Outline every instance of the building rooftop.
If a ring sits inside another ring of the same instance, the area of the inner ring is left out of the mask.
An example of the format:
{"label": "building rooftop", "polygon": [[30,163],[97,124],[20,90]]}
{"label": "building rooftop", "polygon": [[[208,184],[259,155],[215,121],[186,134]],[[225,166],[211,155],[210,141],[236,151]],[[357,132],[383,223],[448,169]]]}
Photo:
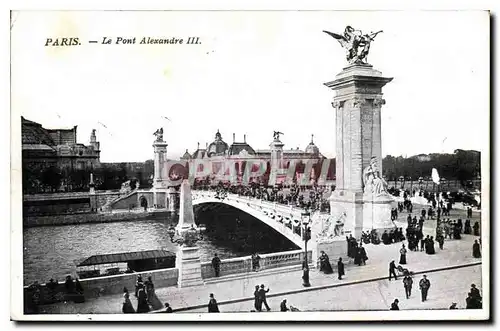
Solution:
{"label": "building rooftop", "polygon": [[121,263],[125,263],[131,261],[151,259],[159,258],[176,257],[175,253],[165,250],[150,250],[148,251],[130,252],[109,254],[99,255],[94,255],[86,259],[77,265],[78,267],[85,266],[97,265],[102,264]]}
{"label": "building rooftop", "polygon": [[56,146],[52,138],[46,129],[43,128],[41,124],[28,120],[21,116],[22,132],[22,145],[39,145]]}
{"label": "building rooftop", "polygon": [[241,153],[244,149],[249,155],[255,155],[255,151],[248,143],[244,142],[235,142],[230,146],[228,154],[231,155],[237,155]]}

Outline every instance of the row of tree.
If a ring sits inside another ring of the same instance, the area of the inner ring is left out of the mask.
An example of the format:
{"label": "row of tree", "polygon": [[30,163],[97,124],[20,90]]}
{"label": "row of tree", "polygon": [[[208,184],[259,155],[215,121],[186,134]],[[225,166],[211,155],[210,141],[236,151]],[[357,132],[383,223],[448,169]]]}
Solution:
{"label": "row of tree", "polygon": [[401,156],[395,157],[388,155],[383,160],[383,171],[385,176],[388,181],[398,180],[402,176],[407,180],[417,181],[421,177],[424,179],[429,179],[433,168],[437,169],[440,176],[450,180],[457,180],[463,185],[472,180],[480,178],[481,170],[481,156],[480,152],[474,151],[456,150],[454,154],[431,154],[427,156],[405,158]]}

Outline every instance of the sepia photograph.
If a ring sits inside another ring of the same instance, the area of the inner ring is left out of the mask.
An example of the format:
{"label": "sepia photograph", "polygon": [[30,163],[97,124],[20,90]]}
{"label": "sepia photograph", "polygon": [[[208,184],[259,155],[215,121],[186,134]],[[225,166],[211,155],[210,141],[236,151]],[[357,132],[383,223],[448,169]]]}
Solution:
{"label": "sepia photograph", "polygon": [[138,11],[49,11],[12,10],[10,26],[11,116],[11,319],[18,321],[383,321],[489,320],[491,316],[490,270],[490,13],[486,11],[335,11],[328,10]]}

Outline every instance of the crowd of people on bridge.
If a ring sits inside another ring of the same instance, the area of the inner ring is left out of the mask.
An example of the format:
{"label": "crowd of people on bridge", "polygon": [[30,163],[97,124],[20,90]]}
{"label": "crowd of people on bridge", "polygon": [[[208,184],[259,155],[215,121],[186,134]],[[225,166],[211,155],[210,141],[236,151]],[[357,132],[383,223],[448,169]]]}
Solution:
{"label": "crowd of people on bridge", "polygon": [[268,187],[251,182],[248,186],[226,184],[219,182],[217,186],[203,185],[198,185],[194,187],[195,189],[216,191],[216,198],[223,200],[230,194],[235,194],[239,196],[256,198],[266,201],[279,203],[285,205],[291,205],[305,209],[319,210],[324,212],[328,212],[330,207],[327,197],[327,193],[333,189],[329,187],[316,185],[308,187],[293,185],[288,186],[278,185]]}

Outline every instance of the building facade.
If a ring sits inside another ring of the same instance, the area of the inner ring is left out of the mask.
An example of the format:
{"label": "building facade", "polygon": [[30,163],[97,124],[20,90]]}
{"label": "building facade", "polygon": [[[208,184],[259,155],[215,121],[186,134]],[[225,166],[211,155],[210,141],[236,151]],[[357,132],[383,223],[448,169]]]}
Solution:
{"label": "building facade", "polygon": [[[328,160],[321,154],[318,147],[314,144],[313,135],[305,150],[284,148],[285,144],[280,139],[280,132],[275,132],[268,149],[255,149],[247,143],[245,134],[242,142],[237,142],[233,132],[233,141],[230,145],[223,140],[221,133],[217,131],[214,140],[203,149],[198,148],[191,154],[187,149],[181,159],[190,163],[189,169],[196,169],[197,173],[208,174],[212,179],[222,174],[225,178],[233,174],[238,182],[241,184],[248,162],[252,162],[252,168],[246,171],[259,172],[259,165],[254,161],[260,161],[266,164],[265,172],[252,180],[265,184],[271,181],[278,184],[284,183],[287,176],[292,172],[296,182],[301,183],[305,172],[310,170],[310,180],[307,185],[316,182],[320,179],[330,181],[334,179],[335,167],[335,160]],[[319,176],[323,170],[323,176]],[[292,165],[296,169],[291,169]]]}
{"label": "building facade", "polygon": [[89,173],[100,166],[100,144],[93,129],[91,133],[89,146],[77,142],[77,126],[70,129],[46,129],[40,124],[21,117],[22,131],[22,155],[23,177],[23,192],[28,193],[35,193],[51,191],[72,190],[76,187],[85,186],[89,181]]}

